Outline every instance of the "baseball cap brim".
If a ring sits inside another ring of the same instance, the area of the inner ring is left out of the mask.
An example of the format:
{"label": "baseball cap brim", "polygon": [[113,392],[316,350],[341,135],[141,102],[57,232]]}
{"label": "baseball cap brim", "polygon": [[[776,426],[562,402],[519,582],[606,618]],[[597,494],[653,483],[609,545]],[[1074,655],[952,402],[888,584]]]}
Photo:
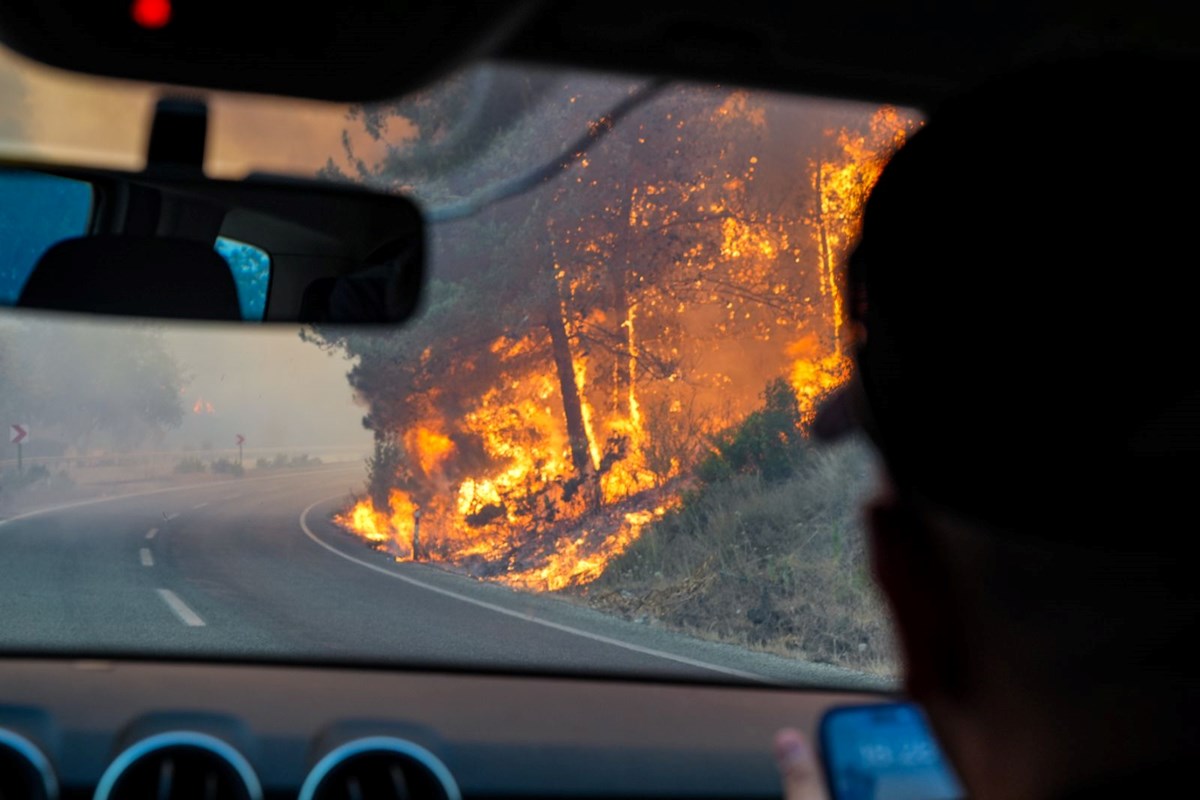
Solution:
{"label": "baseball cap brim", "polygon": [[861,393],[858,389],[856,380],[852,379],[828,396],[819,404],[810,431],[815,440],[828,443],[836,442],[862,429],[861,408]]}

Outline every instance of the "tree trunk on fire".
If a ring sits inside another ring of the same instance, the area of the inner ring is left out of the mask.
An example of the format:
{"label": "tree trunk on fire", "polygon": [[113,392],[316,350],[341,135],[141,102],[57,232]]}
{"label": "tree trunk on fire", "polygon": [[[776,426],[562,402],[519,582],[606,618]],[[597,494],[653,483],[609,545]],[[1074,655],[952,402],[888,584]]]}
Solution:
{"label": "tree trunk on fire", "polygon": [[620,193],[620,201],[616,210],[616,218],[621,221],[617,227],[618,233],[611,259],[616,268],[611,270],[614,314],[617,319],[620,353],[614,360],[613,373],[612,413],[617,417],[629,418],[632,412],[630,401],[632,385],[636,378],[636,358],[633,330],[629,322],[630,301],[628,287],[633,275],[633,266],[630,255],[634,241],[640,231],[632,216],[634,197],[637,190],[631,178],[631,169],[627,162],[623,188]]}
{"label": "tree trunk on fire", "polygon": [[842,351],[841,332],[839,323],[841,318],[840,294],[834,262],[834,258],[828,236],[828,223],[826,217],[823,181],[822,179],[823,163],[818,160],[814,178],[817,206],[817,221],[821,284],[822,293],[831,300],[830,323],[834,330],[835,352],[840,355]]}
{"label": "tree trunk on fire", "polygon": [[631,414],[628,401],[632,376],[633,343],[631,326],[627,323],[629,308],[627,282],[630,271],[628,255],[628,243],[625,236],[618,242],[615,256],[618,267],[614,272],[613,280],[614,297],[613,301],[615,314],[618,320],[621,349],[621,355],[614,360],[612,410],[615,415],[626,418]]}
{"label": "tree trunk on fire", "polygon": [[[562,396],[573,465],[577,474],[583,481],[585,488],[595,484],[595,470],[591,460],[590,447],[582,411],[582,401],[576,382],[569,340],[563,319],[560,314],[552,314],[546,322],[551,337],[552,351]],[[598,505],[598,494],[592,489],[587,489],[589,506]]]}

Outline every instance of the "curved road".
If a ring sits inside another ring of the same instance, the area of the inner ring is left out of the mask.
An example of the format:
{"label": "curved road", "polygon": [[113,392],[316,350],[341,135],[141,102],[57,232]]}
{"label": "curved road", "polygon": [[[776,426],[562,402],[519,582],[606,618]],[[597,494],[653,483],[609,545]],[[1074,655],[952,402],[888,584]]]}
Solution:
{"label": "curved road", "polygon": [[332,525],[328,518],[364,479],[361,464],[161,490],[40,510],[0,521],[0,651],[67,652],[92,656],[127,654],[378,662],[422,666],[626,674],[884,688],[877,679],[708,642],[614,618],[550,597],[528,594],[458,576],[429,565],[395,562]]}

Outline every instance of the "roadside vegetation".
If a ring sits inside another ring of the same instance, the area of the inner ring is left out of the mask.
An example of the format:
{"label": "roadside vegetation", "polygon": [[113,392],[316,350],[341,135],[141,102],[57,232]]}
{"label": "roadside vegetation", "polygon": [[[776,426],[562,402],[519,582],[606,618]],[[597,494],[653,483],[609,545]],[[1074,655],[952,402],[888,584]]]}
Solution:
{"label": "roadside vegetation", "polygon": [[210,469],[213,474],[228,474],[238,478],[244,476],[244,469],[241,463],[225,458],[220,458],[213,461],[210,465]]}
{"label": "roadside vegetation", "polygon": [[[226,457],[217,458],[207,462],[196,455],[185,455],[175,466],[174,471],[179,474],[210,472],[214,474],[233,475],[241,478],[245,473],[244,465]],[[291,455],[280,453],[271,458],[257,457],[254,467],[258,470],[311,468],[322,465],[322,459],[306,453]]]}
{"label": "roadside vegetation", "polygon": [[858,509],[871,488],[871,457],[865,443],[854,441],[832,446],[815,445],[801,435],[795,395],[788,383],[777,380],[766,389],[761,408],[711,442],[712,452],[697,468],[695,485],[678,506],[646,530],[595,582],[574,591],[593,606],[641,622],[662,624],[695,635],[803,659],[886,675],[896,672],[891,637],[882,608],[869,576]]}
{"label": "roadside vegetation", "polygon": [[182,474],[201,473],[207,471],[207,466],[200,458],[193,456],[184,456],[176,465],[174,471],[178,474]]}
{"label": "roadside vegetation", "polygon": [[23,489],[47,487],[59,488],[72,486],[73,482],[65,470],[52,470],[43,464],[33,464],[18,472],[15,467],[10,467],[0,470],[0,491],[15,492]]}
{"label": "roadside vegetation", "polygon": [[321,458],[308,455],[307,453],[289,456],[279,452],[272,458],[260,457],[256,459],[255,468],[260,470],[271,469],[304,468],[316,467],[322,464]]}

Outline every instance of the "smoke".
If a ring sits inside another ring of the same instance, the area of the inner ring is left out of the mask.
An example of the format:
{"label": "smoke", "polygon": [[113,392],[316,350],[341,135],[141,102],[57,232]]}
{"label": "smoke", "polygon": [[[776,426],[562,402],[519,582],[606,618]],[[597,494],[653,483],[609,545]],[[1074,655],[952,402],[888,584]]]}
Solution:
{"label": "smoke", "polygon": [[190,410],[200,400],[205,414],[189,413],[171,439],[184,445],[230,447],[236,434],[245,435],[247,448],[311,449],[315,455],[329,448],[371,450],[372,435],[362,427],[363,408],[356,403],[345,374],[352,364],[341,356],[332,355],[300,340],[295,326],[163,325],[162,340],[186,376],[185,399]]}
{"label": "smoke", "polygon": [[369,453],[373,437],[361,425],[363,410],[356,402],[344,375],[351,364],[300,340],[295,327],[178,324],[6,310],[0,312],[0,414],[5,424],[30,424],[37,430],[32,447],[44,455],[91,450],[232,449],[236,434],[245,436],[247,448],[348,456]]}

